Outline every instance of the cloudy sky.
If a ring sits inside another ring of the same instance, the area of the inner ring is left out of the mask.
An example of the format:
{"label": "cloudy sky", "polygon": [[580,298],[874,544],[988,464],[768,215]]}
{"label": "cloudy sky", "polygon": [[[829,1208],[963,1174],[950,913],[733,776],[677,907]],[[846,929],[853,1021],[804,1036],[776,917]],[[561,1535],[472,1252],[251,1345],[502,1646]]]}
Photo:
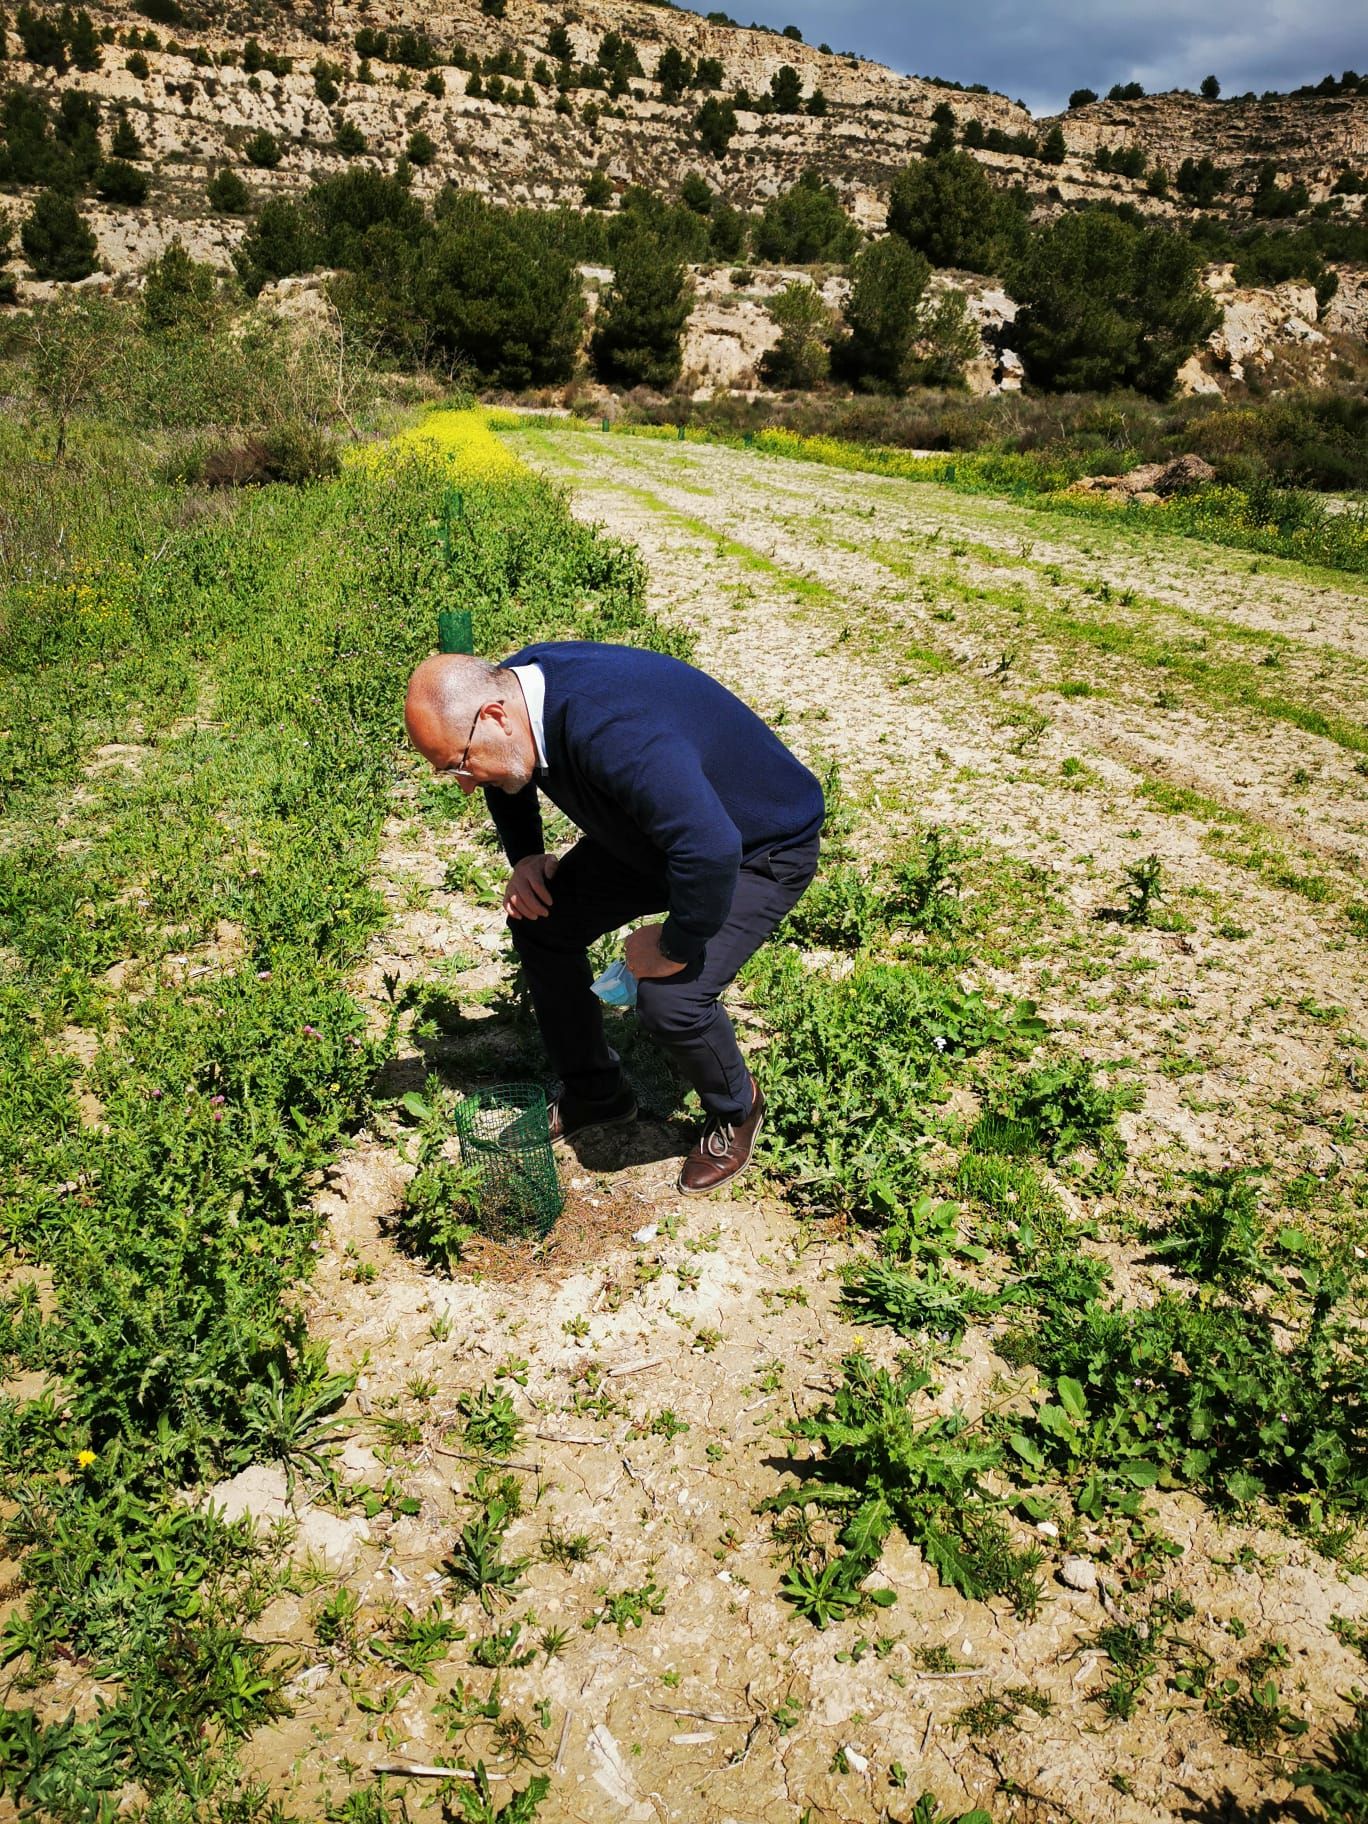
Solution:
{"label": "cloudy sky", "polygon": [[798,25],[807,41],[872,57],[904,72],[986,84],[1044,114],[1062,109],[1071,90],[1086,85],[1104,93],[1114,82],[1140,81],[1148,91],[1196,87],[1207,73],[1217,74],[1226,94],[1289,88],[1368,63],[1368,4],[1361,0],[1119,0],[855,0],[693,0],[693,11],[721,7],[744,24]]}

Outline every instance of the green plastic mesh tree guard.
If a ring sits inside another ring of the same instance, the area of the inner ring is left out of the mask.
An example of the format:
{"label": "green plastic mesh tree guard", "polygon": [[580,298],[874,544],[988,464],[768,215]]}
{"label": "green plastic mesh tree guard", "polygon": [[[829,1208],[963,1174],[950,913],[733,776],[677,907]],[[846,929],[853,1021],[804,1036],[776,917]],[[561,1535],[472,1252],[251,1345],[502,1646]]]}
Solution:
{"label": "green plastic mesh tree guard", "polygon": [[438,612],[438,646],[441,653],[457,653],[468,654],[473,652],[473,619],[471,610],[443,610]]}
{"label": "green plastic mesh tree guard", "polygon": [[[438,648],[443,653],[470,654],[474,652],[472,611],[468,609],[438,611]],[[443,504],[441,538],[444,561],[449,574],[455,568],[457,534],[465,530],[464,498],[459,488],[448,492]]]}
{"label": "green plastic mesh tree guard", "polygon": [[544,1238],[561,1212],[563,1197],[550,1141],[546,1097],[538,1085],[516,1082],[490,1086],[474,1091],[455,1106],[455,1123],[462,1163],[479,1174],[474,1194],[483,1231],[495,1238],[534,1235]]}

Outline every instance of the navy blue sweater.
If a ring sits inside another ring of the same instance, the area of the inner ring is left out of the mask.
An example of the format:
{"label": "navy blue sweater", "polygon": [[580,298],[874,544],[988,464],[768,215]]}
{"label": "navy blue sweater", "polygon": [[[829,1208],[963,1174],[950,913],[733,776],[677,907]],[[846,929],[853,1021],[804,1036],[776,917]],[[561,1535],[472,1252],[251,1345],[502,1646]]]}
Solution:
{"label": "navy blue sweater", "polygon": [[537,664],[545,677],[544,733],[547,765],[516,795],[487,788],[486,799],[511,865],[545,850],[538,789],[590,837],[634,870],[664,880],[668,909],[663,938],[669,954],[687,962],[698,955],[727,918],[741,865],[817,836],[825,814],[821,787],[761,719],[715,680],[674,658],[635,648],[588,642],[534,643],[503,662],[507,665]]}

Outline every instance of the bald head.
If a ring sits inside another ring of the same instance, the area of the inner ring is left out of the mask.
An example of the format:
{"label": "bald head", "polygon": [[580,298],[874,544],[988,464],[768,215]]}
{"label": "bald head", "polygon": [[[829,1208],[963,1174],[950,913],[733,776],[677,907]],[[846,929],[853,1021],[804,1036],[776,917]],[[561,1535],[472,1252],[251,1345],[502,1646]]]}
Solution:
{"label": "bald head", "polygon": [[461,767],[467,776],[460,781],[465,791],[486,784],[510,791],[520,790],[531,778],[535,762],[535,746],[519,681],[510,671],[469,654],[434,654],[423,660],[411,675],[405,702],[405,723],[412,745],[440,772]]}
{"label": "bald head", "polygon": [[422,660],[411,676],[405,702],[405,724],[415,748],[431,759],[429,749],[458,738],[463,745],[469,726],[482,706],[494,702],[506,703],[516,681],[503,668],[472,655],[439,653]]}

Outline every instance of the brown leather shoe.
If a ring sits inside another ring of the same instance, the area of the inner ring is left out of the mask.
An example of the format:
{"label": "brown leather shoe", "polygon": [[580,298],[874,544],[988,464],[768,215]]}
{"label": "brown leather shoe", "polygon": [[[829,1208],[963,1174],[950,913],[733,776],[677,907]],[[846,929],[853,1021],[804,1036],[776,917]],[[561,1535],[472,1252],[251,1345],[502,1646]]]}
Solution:
{"label": "brown leather shoe", "polygon": [[732,1124],[711,1116],[698,1142],[684,1162],[677,1181],[677,1190],[684,1196],[700,1195],[714,1191],[734,1179],[750,1162],[766,1109],[763,1094],[752,1076],[753,1101],[750,1113],[744,1121]]}
{"label": "brown leather shoe", "polygon": [[564,1089],[548,1105],[548,1124],[552,1143],[567,1140],[589,1127],[621,1125],[636,1120],[638,1105],[630,1085],[625,1082],[613,1097],[597,1100],[576,1096]]}

